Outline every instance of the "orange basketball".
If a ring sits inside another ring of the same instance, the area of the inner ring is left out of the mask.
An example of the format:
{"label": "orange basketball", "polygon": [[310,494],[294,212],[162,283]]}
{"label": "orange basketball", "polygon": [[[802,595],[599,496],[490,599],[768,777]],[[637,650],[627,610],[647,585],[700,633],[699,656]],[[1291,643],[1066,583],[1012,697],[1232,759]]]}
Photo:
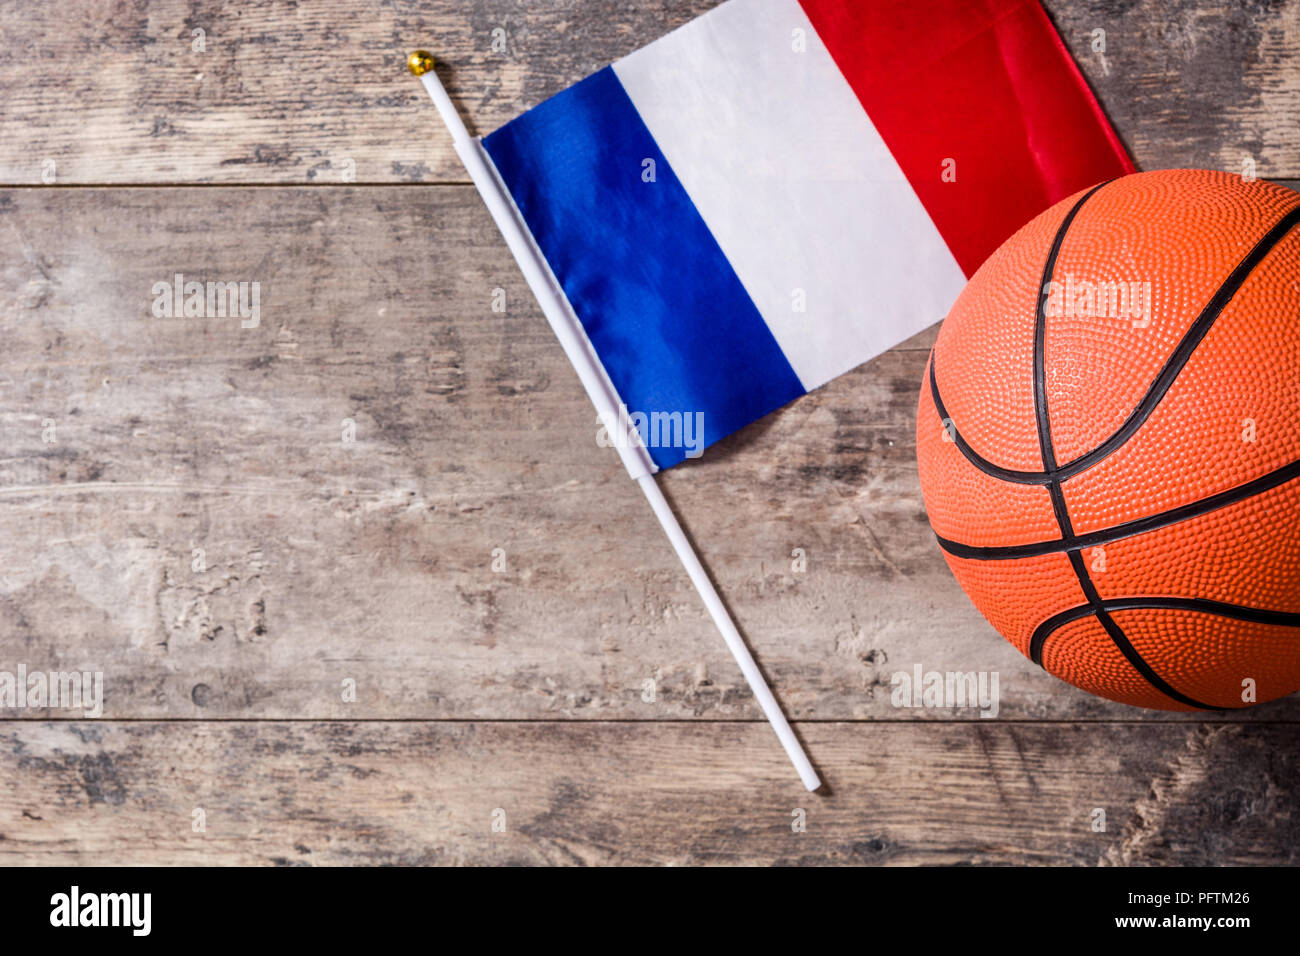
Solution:
{"label": "orange basketball", "polygon": [[1282,187],[1218,172],[1179,170],[1133,174],[1073,195],[1024,226],[982,265],[953,305],[932,351],[921,388],[917,433],[920,478],[929,518],[951,570],[979,610],[1006,639],[1049,672],[1083,689],[1116,701],[1165,710],[1228,709],[1277,698],[1300,688],[1300,229],[1300,195]]}

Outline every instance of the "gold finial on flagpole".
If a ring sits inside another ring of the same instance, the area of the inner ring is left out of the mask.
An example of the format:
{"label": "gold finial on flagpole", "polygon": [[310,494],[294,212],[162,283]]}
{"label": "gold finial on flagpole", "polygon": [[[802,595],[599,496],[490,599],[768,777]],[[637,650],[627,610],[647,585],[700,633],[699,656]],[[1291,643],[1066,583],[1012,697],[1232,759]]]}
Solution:
{"label": "gold finial on flagpole", "polygon": [[433,56],[429,52],[422,50],[417,50],[408,55],[407,65],[410,72],[415,76],[420,77],[434,69],[435,63]]}

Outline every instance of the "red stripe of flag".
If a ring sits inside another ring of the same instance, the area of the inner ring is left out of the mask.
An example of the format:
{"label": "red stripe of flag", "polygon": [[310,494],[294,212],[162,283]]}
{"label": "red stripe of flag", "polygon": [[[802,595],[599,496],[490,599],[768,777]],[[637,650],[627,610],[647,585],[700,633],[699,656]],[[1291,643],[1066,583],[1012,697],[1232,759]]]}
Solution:
{"label": "red stripe of flag", "polygon": [[[1015,230],[1055,202],[1079,190],[1136,169],[1061,40],[1037,0],[800,0],[809,18],[968,277]],[[945,160],[954,160],[955,181],[943,181]]]}

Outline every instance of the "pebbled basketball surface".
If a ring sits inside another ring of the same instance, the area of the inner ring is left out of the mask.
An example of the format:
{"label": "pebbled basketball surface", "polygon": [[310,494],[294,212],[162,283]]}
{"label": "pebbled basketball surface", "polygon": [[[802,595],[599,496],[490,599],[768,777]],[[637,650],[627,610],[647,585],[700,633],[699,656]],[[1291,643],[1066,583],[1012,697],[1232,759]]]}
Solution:
{"label": "pebbled basketball surface", "polygon": [[942,326],[922,383],[918,414],[918,464],[927,513],[952,572],[980,611],[1006,639],[1054,675],[1108,699],[1168,711],[1234,708],[1283,696],[1300,688],[1300,228],[1300,195],[1279,186],[1218,172],[1177,170],[1128,175],[1061,201],[1014,234],[973,276]]}

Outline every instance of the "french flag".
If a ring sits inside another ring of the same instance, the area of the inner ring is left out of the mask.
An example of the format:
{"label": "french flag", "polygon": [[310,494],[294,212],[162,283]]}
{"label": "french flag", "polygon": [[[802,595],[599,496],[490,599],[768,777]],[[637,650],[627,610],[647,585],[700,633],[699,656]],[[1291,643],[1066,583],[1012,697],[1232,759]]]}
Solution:
{"label": "french flag", "polygon": [[604,386],[629,415],[651,470],[668,467],[941,320],[967,279],[993,250],[1029,219],[1063,197],[1135,169],[1037,0],[731,0],[540,104],[482,140],[481,146],[570,315],[580,349],[593,357]]}
{"label": "french flag", "polygon": [[1058,199],[1134,169],[1037,0],[731,0],[534,108],[480,141],[470,135],[425,50],[407,59],[441,114],[456,150],[630,473],[644,494],[806,789],[816,790],[821,780],[653,475],[942,319],[969,275],[1015,230]]}

